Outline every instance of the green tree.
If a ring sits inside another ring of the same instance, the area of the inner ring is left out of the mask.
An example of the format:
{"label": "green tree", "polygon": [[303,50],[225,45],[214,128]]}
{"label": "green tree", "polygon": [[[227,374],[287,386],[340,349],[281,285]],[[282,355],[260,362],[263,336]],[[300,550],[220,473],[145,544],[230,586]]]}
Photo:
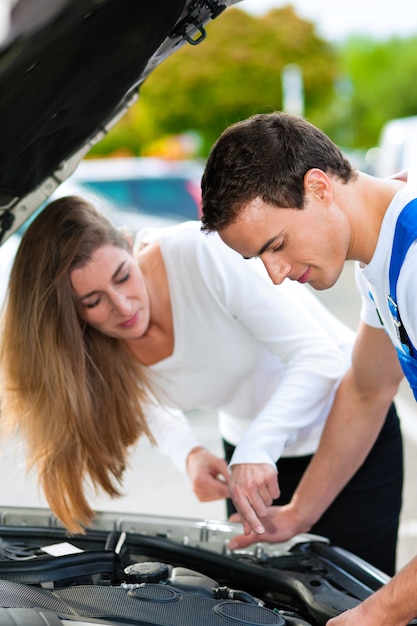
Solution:
{"label": "green tree", "polygon": [[349,117],[347,123],[352,130],[353,145],[364,147],[371,147],[377,144],[379,135],[384,123],[393,118],[404,117],[417,114],[417,93],[415,87],[417,80],[417,38],[402,39],[394,38],[382,42],[363,37],[352,37],[343,50],[342,59],[345,75],[349,76],[352,84],[352,92]]}
{"label": "green tree", "polygon": [[136,141],[136,153],[141,153],[149,142],[159,136],[183,133],[192,130],[202,137],[201,154],[206,155],[211,145],[227,125],[256,113],[267,112],[282,108],[282,95],[281,74],[283,67],[289,64],[297,64],[303,72],[305,99],[305,115],[314,123],[326,121],[325,111],[329,108],[334,97],[334,82],[338,72],[338,54],[332,46],[317,35],[313,24],[298,17],[291,6],[272,11],[261,18],[251,16],[237,8],[229,8],[216,20],[208,25],[206,39],[198,46],[186,45],[161,64],[143,84],[139,101],[99,147],[103,151],[118,138],[129,145]]}
{"label": "green tree", "polygon": [[233,6],[207,26],[207,37],[199,46],[185,45],[162,63],[145,82],[138,102],[109,134],[91,151],[91,155],[119,152],[141,155],[158,139],[191,131],[201,137],[200,155],[205,157],[213,142],[229,124],[258,112],[267,112],[282,108],[282,69],[289,64],[296,64],[302,69],[305,98],[305,116],[322,129],[338,144],[346,148],[368,148],[376,145],[383,125],[389,119],[417,114],[417,37],[406,39],[393,38],[386,41],[376,41],[369,37],[352,37],[337,48],[316,35],[314,23],[298,17],[290,5],[259,17],[251,16]]}

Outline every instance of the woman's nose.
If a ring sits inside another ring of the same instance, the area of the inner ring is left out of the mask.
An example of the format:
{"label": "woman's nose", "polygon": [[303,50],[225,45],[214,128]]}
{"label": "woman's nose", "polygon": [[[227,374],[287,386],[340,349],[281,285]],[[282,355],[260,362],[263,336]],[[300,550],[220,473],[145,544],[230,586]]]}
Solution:
{"label": "woman's nose", "polygon": [[129,315],[131,311],[131,303],[129,299],[122,294],[118,293],[114,293],[112,297],[112,301],[113,309],[120,315]]}

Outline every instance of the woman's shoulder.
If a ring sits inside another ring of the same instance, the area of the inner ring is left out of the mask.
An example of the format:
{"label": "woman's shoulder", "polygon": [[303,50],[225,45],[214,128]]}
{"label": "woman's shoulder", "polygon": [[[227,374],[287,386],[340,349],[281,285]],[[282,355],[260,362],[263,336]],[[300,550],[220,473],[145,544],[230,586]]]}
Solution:
{"label": "woman's shoulder", "polygon": [[203,234],[201,231],[201,223],[198,221],[189,221],[162,228],[148,227],[143,228],[137,233],[134,244],[135,251],[146,245],[155,241],[162,242],[167,242],[171,245],[176,245],[187,242],[197,241]]}
{"label": "woman's shoulder", "polygon": [[[206,232],[201,230],[201,221],[188,221],[166,228],[149,228],[143,229],[138,233],[135,244],[136,251],[153,242],[158,242],[166,266],[183,270],[189,275],[191,271],[214,286],[217,282],[226,283],[233,281],[236,285],[243,280],[246,284],[265,280],[266,272],[260,259],[244,260],[240,255],[225,244],[217,232]],[[267,282],[270,283],[269,276]]]}
{"label": "woman's shoulder", "polygon": [[167,228],[146,228],[141,230],[137,235],[134,246],[136,252],[148,244],[158,241],[163,255],[166,260],[176,259],[178,261],[192,262],[193,260],[200,262],[208,268],[210,265],[210,258],[215,266],[222,265],[228,259],[229,255],[235,256],[237,254],[226,246],[222,241],[218,234],[214,232],[207,233],[202,231],[200,221],[186,221]]}

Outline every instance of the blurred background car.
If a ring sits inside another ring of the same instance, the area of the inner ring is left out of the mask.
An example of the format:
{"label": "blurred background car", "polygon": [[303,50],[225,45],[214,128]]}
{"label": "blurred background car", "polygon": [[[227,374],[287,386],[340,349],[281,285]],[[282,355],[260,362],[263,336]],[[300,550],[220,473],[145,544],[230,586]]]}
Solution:
{"label": "blurred background car", "polygon": [[379,144],[377,148],[375,174],[380,177],[388,177],[405,169],[413,170],[417,170],[417,115],[408,117],[393,119],[386,123],[382,129],[380,136]]}
{"label": "blurred background car", "polygon": [[110,209],[114,221],[118,226],[124,219],[128,227],[136,230],[142,226],[155,225],[167,225],[190,219],[194,220],[201,218],[201,178],[205,164],[197,160],[168,160],[160,158],[142,157],[126,158],[84,159],[75,171],[58,189],[52,197],[56,197],[75,193],[100,200]]}
{"label": "blurred background car", "polygon": [[[118,227],[124,227],[133,235],[144,227],[167,227],[186,220],[198,220],[201,216],[201,178],[205,163],[197,160],[168,160],[160,158],[132,157],[130,158],[88,159],[82,160],[72,175],[58,187],[48,201],[69,195],[77,195],[86,199],[102,212]],[[38,211],[0,247],[0,306],[4,299],[9,274],[22,234]]]}

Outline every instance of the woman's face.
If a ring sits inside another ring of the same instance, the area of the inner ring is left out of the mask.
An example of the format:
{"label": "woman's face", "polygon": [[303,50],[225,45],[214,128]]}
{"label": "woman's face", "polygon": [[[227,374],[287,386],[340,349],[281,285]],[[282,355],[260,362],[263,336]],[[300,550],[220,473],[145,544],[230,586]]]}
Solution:
{"label": "woman's face", "polygon": [[148,293],[143,275],[134,257],[127,251],[121,248],[108,244],[99,248],[94,252],[90,261],[83,267],[75,269],[71,272],[70,277],[71,284],[78,301],[80,315],[87,323],[105,335],[119,339],[129,339],[142,337],[147,331],[150,320],[150,306]]}

